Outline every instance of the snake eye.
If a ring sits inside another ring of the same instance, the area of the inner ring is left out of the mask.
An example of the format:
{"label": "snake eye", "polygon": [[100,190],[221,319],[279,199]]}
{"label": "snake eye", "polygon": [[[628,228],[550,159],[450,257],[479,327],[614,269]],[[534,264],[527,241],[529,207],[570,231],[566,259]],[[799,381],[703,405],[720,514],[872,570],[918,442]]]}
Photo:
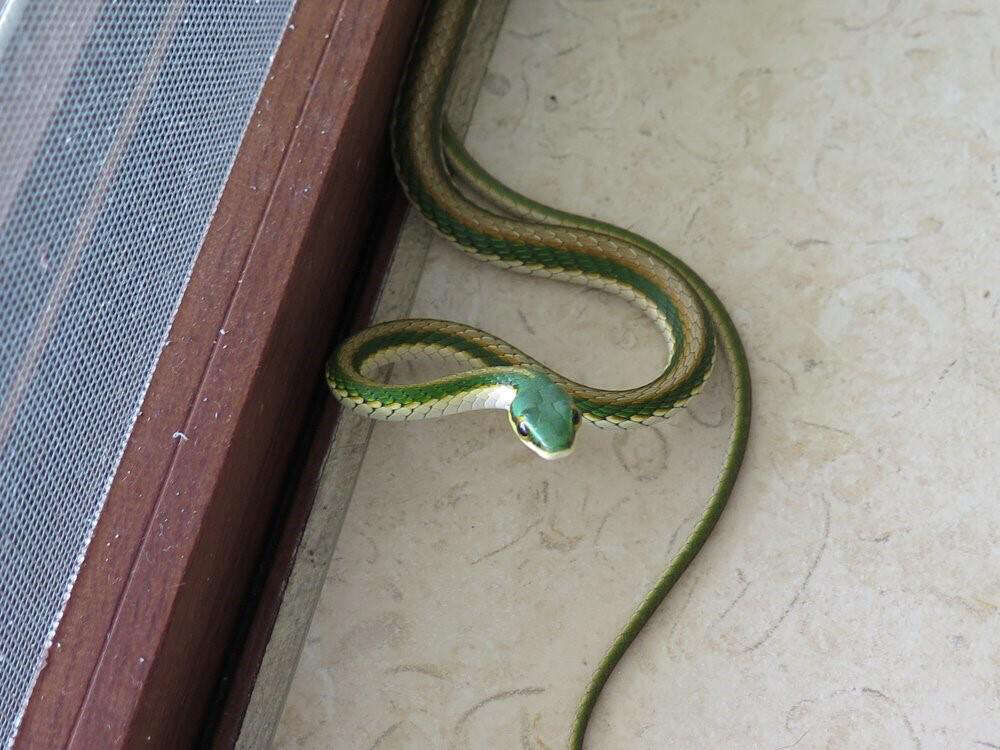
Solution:
{"label": "snake eye", "polygon": [[530,432],[529,428],[527,424],[523,419],[517,423],[517,433],[523,437],[530,437]]}
{"label": "snake eye", "polygon": [[571,418],[573,425],[579,425],[581,421],[581,414],[579,410],[573,409]]}

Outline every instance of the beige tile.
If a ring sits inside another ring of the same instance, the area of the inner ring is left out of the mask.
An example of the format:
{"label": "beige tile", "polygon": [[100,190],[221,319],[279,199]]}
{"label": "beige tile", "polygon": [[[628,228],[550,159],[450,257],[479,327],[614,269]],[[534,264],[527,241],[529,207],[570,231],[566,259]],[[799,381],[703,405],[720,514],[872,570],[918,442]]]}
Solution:
{"label": "beige tile", "polygon": [[[470,150],[508,184],[555,205],[607,219],[655,239],[687,259],[717,290],[739,325],[753,365],[755,410],[749,456],[732,502],[707,547],[624,659],[597,708],[589,746],[605,748],[939,748],[1000,746],[1000,511],[998,501],[1000,263],[998,259],[1000,6],[985,2],[882,0],[640,1],[512,0],[469,133]],[[279,748],[561,748],[586,679],[631,611],[685,538],[718,471],[731,413],[723,367],[703,394],[662,428],[617,433],[582,429],[575,454],[561,462],[542,463],[515,442],[501,413],[475,413],[424,424],[376,424],[275,740]],[[636,385],[653,374],[666,352],[650,323],[625,303],[594,292],[485,267],[435,240],[417,290],[413,314],[466,321],[500,335],[569,375],[599,386]]]}

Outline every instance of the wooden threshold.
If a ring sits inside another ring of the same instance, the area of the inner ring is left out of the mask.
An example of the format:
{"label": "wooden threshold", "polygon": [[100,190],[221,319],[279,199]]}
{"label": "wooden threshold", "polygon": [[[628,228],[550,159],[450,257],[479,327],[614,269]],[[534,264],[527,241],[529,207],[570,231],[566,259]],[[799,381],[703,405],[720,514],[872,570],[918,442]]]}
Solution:
{"label": "wooden threshold", "polygon": [[186,747],[205,740],[205,726],[257,567],[269,558],[263,546],[274,520],[281,517],[282,488],[336,331],[377,202],[386,200],[374,188],[387,167],[385,136],[393,95],[423,3],[419,0],[298,0],[204,242],[65,611],[24,716],[14,747]]}

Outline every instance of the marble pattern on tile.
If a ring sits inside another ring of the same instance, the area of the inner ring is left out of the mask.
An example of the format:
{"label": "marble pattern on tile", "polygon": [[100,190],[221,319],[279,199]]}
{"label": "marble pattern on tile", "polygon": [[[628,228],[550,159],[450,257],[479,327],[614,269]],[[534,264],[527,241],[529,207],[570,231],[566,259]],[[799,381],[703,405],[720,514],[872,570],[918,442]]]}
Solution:
{"label": "marble pattern on tile", "polygon": [[[474,155],[511,185],[552,204],[619,223],[675,249],[715,287],[741,329],[753,366],[755,410],[750,450],[738,488],[711,541],[625,658],[604,692],[588,737],[591,748],[926,748],[1000,747],[1000,514],[998,499],[1000,265],[996,216],[1000,207],[1000,99],[999,6],[980,0],[762,0],[512,0],[467,140]],[[625,433],[582,430],[574,456],[543,464],[516,443],[500,413],[477,413],[421,424],[377,424],[275,740],[276,748],[562,747],[583,686],[605,649],[688,531],[718,470],[730,417],[724,367],[706,391],[663,427]],[[652,375],[666,352],[649,323],[626,303],[595,292],[510,274],[477,263],[437,240],[422,274],[414,314],[467,321],[500,335],[572,376],[609,388],[635,384]]]}

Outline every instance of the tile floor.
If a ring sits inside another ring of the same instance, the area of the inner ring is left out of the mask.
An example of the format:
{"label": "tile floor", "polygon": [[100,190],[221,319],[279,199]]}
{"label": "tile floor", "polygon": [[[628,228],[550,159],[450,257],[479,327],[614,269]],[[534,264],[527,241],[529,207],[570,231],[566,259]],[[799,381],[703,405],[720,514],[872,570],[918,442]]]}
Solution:
{"label": "tile floor", "polygon": [[[749,455],[730,506],[705,550],[628,654],[604,692],[588,740],[594,748],[1000,748],[1000,453],[1000,134],[1000,5],[982,0],[760,0],[511,0],[467,138],[473,153],[514,187],[555,205],[617,222],[673,248],[715,287],[740,327],[753,366],[755,410]],[[691,527],[717,470],[728,430],[727,373],[720,367],[707,391],[661,428],[616,433],[582,429],[574,456],[544,464],[516,443],[500,413],[474,413],[427,424],[376,424],[274,742],[277,748],[553,748],[563,746],[582,687],[605,648]],[[501,335],[570,375],[600,386],[627,386],[651,377],[666,352],[651,325],[626,303],[597,293],[487,268],[435,240],[423,269],[412,314],[467,321]]]}

